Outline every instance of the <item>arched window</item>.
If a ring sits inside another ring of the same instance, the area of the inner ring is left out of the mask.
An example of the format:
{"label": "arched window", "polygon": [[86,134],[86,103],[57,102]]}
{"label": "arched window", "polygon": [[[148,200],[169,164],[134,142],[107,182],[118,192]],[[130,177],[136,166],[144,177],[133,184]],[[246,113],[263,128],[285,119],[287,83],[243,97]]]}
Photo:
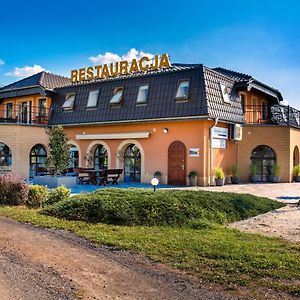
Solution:
{"label": "arched window", "polygon": [[136,145],[132,144],[131,144],[126,148],[124,158],[124,181],[129,181],[140,182],[141,180],[141,154],[139,149]]}
{"label": "arched window", "polygon": [[30,154],[30,172],[29,176],[31,177],[39,175],[37,174],[38,168],[45,168],[45,162],[47,157],[47,153],[46,150],[43,145],[39,144],[37,144],[31,149]]}
{"label": "arched window", "polygon": [[71,145],[70,150],[70,157],[71,159],[68,167],[70,168],[74,168],[79,167],[79,151],[77,147],[75,145]]}
{"label": "arched window", "polygon": [[293,166],[299,165],[299,150],[298,146],[295,146],[293,153]]}
{"label": "arched window", "polygon": [[94,153],[94,168],[96,171],[104,169],[107,169],[108,165],[108,158],[107,149],[102,145],[98,145],[95,150]]}
{"label": "arched window", "polygon": [[2,173],[9,172],[11,171],[12,159],[12,154],[10,149],[6,144],[2,143],[0,143],[0,172]]}
{"label": "arched window", "polygon": [[252,152],[251,157],[251,164],[257,166],[257,175],[259,175],[259,181],[269,181],[271,180],[272,168],[276,162],[276,158],[275,153],[271,147],[264,145],[260,145],[255,148]]}

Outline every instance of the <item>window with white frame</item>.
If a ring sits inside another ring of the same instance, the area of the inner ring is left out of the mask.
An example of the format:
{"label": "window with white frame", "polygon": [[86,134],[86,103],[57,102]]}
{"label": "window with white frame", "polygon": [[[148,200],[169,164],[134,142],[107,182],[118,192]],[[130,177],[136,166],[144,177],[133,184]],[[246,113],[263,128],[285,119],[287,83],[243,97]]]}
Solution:
{"label": "window with white frame", "polygon": [[70,93],[66,95],[65,101],[63,105],[62,104],[62,109],[65,110],[72,110],[74,106],[75,99],[75,95],[77,94],[74,93]]}
{"label": "window with white frame", "polygon": [[110,101],[110,104],[115,105],[121,104],[121,100],[122,102],[124,88],[122,87],[118,88],[117,87],[114,91],[113,95]]}
{"label": "window with white frame", "polygon": [[230,88],[226,85],[222,83],[219,83],[220,87],[223,100],[226,103],[230,103]]}
{"label": "window with white frame", "polygon": [[147,103],[148,93],[149,88],[149,84],[143,84],[145,85],[141,85],[139,88],[137,99],[136,103]]}
{"label": "window with white frame", "polygon": [[97,107],[98,98],[99,94],[99,90],[95,90],[97,91],[91,91],[89,94],[88,100],[87,102],[87,106],[85,107],[89,108],[93,108]]}
{"label": "window with white frame", "polygon": [[176,94],[176,100],[187,100],[189,95],[189,80],[183,80],[179,82]]}

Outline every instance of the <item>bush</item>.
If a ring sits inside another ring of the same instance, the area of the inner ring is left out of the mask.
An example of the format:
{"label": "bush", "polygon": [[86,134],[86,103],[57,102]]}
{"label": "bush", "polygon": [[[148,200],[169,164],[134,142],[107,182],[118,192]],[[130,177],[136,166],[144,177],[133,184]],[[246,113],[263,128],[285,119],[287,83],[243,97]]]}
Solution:
{"label": "bush", "polygon": [[222,224],[247,218],[284,206],[284,205],[278,202],[264,198],[246,194],[223,193],[199,191],[161,190],[154,192],[150,190],[136,189],[103,189],[93,193],[78,195],[50,206],[43,210],[44,214],[72,220],[81,220],[91,222],[100,222],[109,224],[124,225],[167,226],[208,227],[207,223],[215,223]]}
{"label": "bush", "polygon": [[24,205],[28,198],[28,185],[18,177],[15,176],[9,173],[10,174],[0,175],[0,204],[11,205]]}
{"label": "bush", "polygon": [[300,176],[300,165],[296,165],[295,167],[294,165],[293,171],[293,175],[296,176]]}
{"label": "bush", "polygon": [[47,200],[49,194],[49,190],[46,186],[40,185],[30,185],[29,188],[28,196],[28,200],[26,201],[26,205],[31,208],[37,208],[42,207]]}
{"label": "bush", "polygon": [[234,163],[231,167],[231,172],[232,176],[236,177],[236,175],[237,177],[239,173],[238,169],[238,166],[235,164]]}
{"label": "bush", "polygon": [[70,189],[64,186],[60,186],[56,188],[50,190],[47,198],[45,202],[45,205],[51,205],[58,202],[68,198],[70,197]]}
{"label": "bush", "polygon": [[214,173],[215,171],[215,178],[218,179],[224,179],[225,177],[223,169],[219,167],[216,167]]}

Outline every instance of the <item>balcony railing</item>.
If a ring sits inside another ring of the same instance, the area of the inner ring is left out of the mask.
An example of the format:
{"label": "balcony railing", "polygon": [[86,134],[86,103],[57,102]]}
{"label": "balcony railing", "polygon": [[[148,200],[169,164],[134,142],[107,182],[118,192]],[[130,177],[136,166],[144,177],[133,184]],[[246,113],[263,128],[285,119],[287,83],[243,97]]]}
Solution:
{"label": "balcony railing", "polygon": [[245,124],[257,124],[280,125],[285,125],[297,127],[300,127],[300,111],[290,106],[276,105],[269,106],[267,105],[247,105],[244,112],[245,120]]}
{"label": "balcony railing", "polygon": [[4,123],[27,124],[34,124],[39,125],[48,124],[48,123],[50,116],[50,109],[49,109],[42,107],[35,107],[27,105],[26,106],[22,105],[12,108],[5,105],[1,105],[0,108],[0,123]]}

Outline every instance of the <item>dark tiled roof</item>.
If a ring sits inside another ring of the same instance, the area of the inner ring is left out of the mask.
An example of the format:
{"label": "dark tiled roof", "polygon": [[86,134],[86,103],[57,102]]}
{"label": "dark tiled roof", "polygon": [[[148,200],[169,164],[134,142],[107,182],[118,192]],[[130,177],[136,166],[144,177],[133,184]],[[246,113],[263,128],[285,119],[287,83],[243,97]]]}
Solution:
{"label": "dark tiled roof", "polygon": [[61,87],[67,85],[68,85],[72,82],[68,78],[43,71],[43,72],[38,73],[18,81],[8,85],[1,88],[0,87],[0,92],[9,91],[17,89],[26,88],[35,86],[39,86],[43,88],[48,90],[52,90],[57,87]]}
{"label": "dark tiled roof", "polygon": [[[194,65],[173,64],[172,68],[162,70],[123,76],[121,77],[95,81],[91,83],[77,83],[70,86],[55,89],[56,93],[52,106],[52,113],[51,124],[69,124],[118,122],[116,121],[127,122],[149,120],[154,119],[181,118],[217,117],[225,121],[243,123],[243,114],[239,98],[237,93],[234,89],[234,80],[217,72],[198,64]],[[175,97],[179,80],[190,79],[190,88],[189,101],[181,102],[176,102]],[[121,107],[111,107],[109,102],[112,96],[114,88],[124,86],[124,102]],[[146,105],[136,105],[136,101],[139,85],[149,83],[149,88],[148,101]],[[89,92],[94,90],[100,90],[97,109],[86,109]],[[73,111],[62,111],[62,107],[67,93],[76,92],[75,102]],[[227,85],[231,91],[231,104],[224,103],[219,83],[220,82]]]}
{"label": "dark tiled roof", "polygon": [[233,79],[233,80],[237,82],[244,81],[248,81],[252,79],[253,79],[253,77],[247,74],[242,73],[238,72],[223,68],[219,67],[215,68],[212,69],[218,72],[222,74]]}

